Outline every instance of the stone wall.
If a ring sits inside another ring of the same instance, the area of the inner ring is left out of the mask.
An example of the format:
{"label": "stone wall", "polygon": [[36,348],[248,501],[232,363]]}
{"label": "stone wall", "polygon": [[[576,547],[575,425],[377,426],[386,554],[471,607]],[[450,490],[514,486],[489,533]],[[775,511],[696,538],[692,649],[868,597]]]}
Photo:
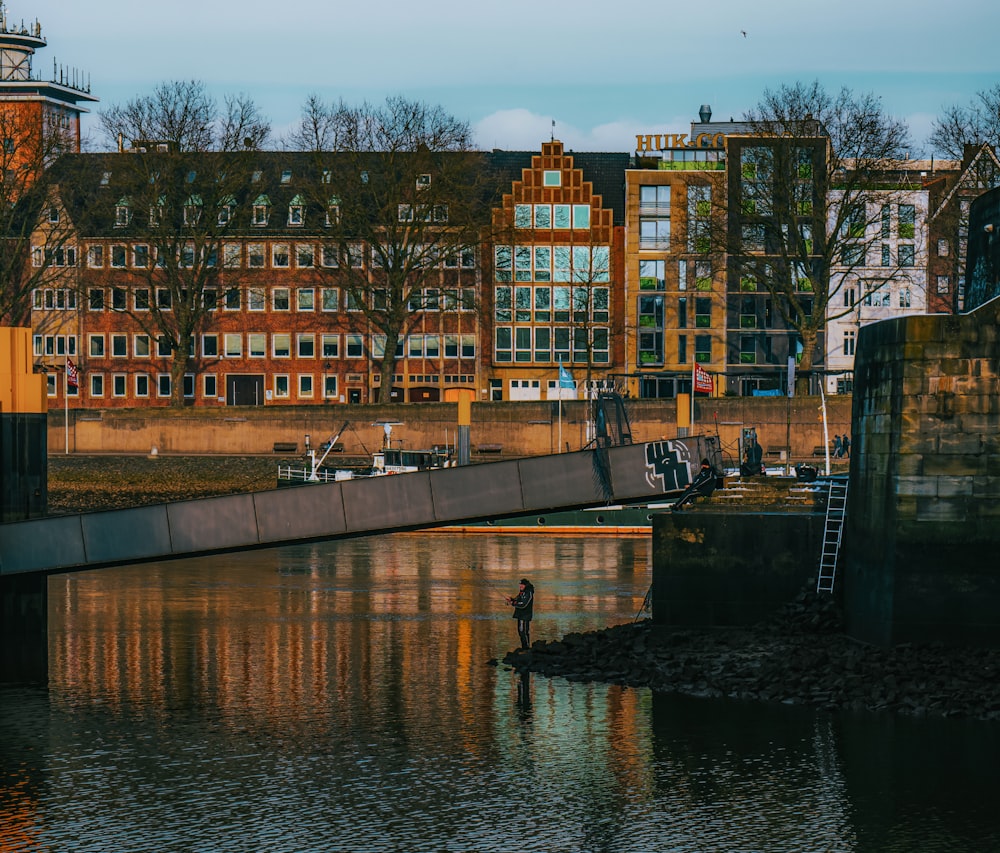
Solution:
{"label": "stone wall", "polygon": [[814,585],[822,544],[825,516],[819,512],[773,511],[742,511],[736,507],[667,513],[653,517],[653,621],[655,625],[710,627],[751,625],[773,616],[808,584]]}
{"label": "stone wall", "polygon": [[[346,454],[365,454],[379,447],[383,430],[373,425],[378,419],[402,422],[392,435],[414,449],[455,442],[458,404],[430,403],[384,406],[332,405],[325,407],[228,407],[224,409],[167,408],[98,410],[69,410],[68,444],[71,453],[149,453],[154,446],[161,453],[189,454],[198,453],[241,455],[273,453],[274,443],[292,443],[302,452],[306,432],[315,444],[327,440],[348,419],[352,426],[340,437]],[[812,451],[824,442],[818,397],[793,398],[700,398],[695,405],[695,433],[718,434],[734,460],[741,426],[755,427],[762,447],[773,450],[769,460],[777,460],[779,450],[790,442],[792,458],[817,460]],[[472,404],[471,442],[474,452],[483,445],[499,447],[502,456],[529,456],[556,452],[561,444],[575,451],[587,442],[588,405],[581,401],[564,401],[560,426],[558,403],[554,402],[485,402]],[[677,436],[677,412],[674,400],[628,400],[627,405],[635,442]],[[849,432],[851,398],[836,397],[827,401],[830,435]],[[59,453],[67,442],[63,410],[49,411],[49,446]]]}
{"label": "stone wall", "polygon": [[1000,300],[994,300],[971,314],[959,316],[937,315],[895,319],[861,328],[858,344],[853,415],[854,442],[843,555],[845,607],[848,631],[857,638],[885,645],[911,641],[1000,642],[1000,413],[998,362],[1000,355]]}

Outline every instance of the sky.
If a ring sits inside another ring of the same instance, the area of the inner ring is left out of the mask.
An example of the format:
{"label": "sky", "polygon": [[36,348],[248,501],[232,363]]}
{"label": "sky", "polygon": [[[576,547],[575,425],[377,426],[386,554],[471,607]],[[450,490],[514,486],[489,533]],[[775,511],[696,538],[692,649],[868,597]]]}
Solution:
{"label": "sky", "polygon": [[[803,0],[719,0],[706,6],[696,3],[618,5],[607,0],[507,0],[503,5],[445,0],[360,2],[297,0],[286,5],[260,0],[172,0],[168,3],[138,3],[133,0],[5,0],[8,24],[38,20],[49,46],[35,56],[34,71],[48,78],[54,63],[80,70],[100,101],[94,111],[149,93],[159,81],[202,80],[220,101],[227,94],[249,94],[271,121],[276,140],[297,122],[306,97],[377,103],[394,94],[439,105],[471,125],[481,149],[534,150],[553,136],[577,151],[634,151],[636,134],[687,132],[702,103],[712,106],[714,120],[737,119],[771,87],[818,80],[832,93],[842,87],[878,94],[886,112],[909,123],[915,157],[932,153],[925,146],[932,122],[944,107],[968,104],[978,92],[1000,82],[1000,63],[995,45],[1000,5],[990,0],[842,0],[838,4]],[[93,115],[83,123],[91,150],[108,149]]]}

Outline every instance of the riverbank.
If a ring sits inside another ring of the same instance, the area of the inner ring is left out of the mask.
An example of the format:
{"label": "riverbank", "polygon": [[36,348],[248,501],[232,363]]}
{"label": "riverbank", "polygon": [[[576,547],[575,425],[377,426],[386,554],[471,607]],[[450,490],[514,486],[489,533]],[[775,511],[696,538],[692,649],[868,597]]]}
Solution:
{"label": "riverbank", "polygon": [[516,669],[578,681],[600,681],[694,696],[807,705],[828,710],[888,712],[908,715],[1000,720],[1000,649],[907,644],[885,649],[859,643],[843,634],[840,616],[829,597],[805,592],[771,620],[747,629],[677,630],[657,628],[648,619],[585,634],[571,634],[555,642],[536,641],[529,650],[509,652],[502,661]]}
{"label": "riverbank", "polygon": [[58,515],[135,507],[174,501],[255,491],[275,488],[279,458],[275,456],[213,456],[70,455],[48,457],[48,507],[50,515]]}

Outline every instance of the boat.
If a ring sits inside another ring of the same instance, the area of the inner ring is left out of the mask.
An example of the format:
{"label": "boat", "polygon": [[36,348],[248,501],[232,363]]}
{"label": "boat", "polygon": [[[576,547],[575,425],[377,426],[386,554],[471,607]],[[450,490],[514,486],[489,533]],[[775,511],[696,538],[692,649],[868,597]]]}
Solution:
{"label": "boat", "polygon": [[406,450],[400,446],[392,447],[392,430],[399,422],[379,421],[375,425],[383,428],[382,447],[371,454],[367,463],[354,467],[347,466],[331,467],[326,464],[327,457],[338,447],[338,439],[350,423],[346,421],[339,431],[317,450],[309,445],[307,436],[307,450],[305,460],[294,463],[278,464],[278,487],[308,484],[338,482],[451,467],[454,463],[450,449]]}

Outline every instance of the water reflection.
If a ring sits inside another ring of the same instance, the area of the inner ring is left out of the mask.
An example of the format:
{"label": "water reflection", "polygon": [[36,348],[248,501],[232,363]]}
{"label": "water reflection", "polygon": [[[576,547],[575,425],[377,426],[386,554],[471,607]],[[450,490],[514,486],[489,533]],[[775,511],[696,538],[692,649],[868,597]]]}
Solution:
{"label": "water reflection", "polygon": [[50,689],[0,688],[0,850],[511,850],[540,851],[989,849],[1000,844],[991,822],[995,728],[831,717],[797,709],[657,696],[646,691],[522,676],[489,663],[517,645],[515,624],[502,600],[525,574],[537,585],[536,638],[547,639],[633,619],[649,586],[647,541],[434,535],[381,537],[86,573],[51,582]]}

